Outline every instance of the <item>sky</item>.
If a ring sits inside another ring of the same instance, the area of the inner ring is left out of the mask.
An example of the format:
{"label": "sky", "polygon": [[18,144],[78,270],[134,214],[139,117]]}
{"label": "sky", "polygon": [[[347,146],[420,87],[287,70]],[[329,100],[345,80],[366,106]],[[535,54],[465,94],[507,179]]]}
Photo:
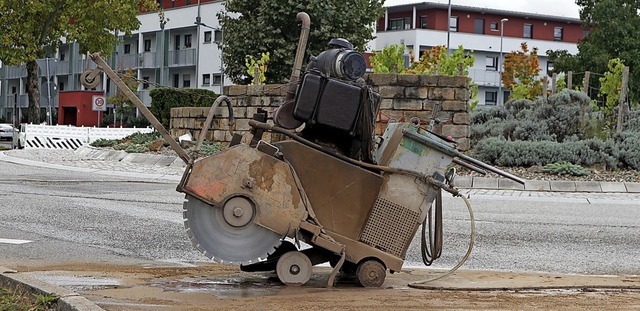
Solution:
{"label": "sky", "polygon": [[[513,11],[543,14],[561,16],[575,18],[579,18],[579,6],[575,4],[575,0],[451,0],[451,5],[461,5]],[[425,2],[448,3],[448,0],[385,0],[385,6],[391,6],[405,4]]]}

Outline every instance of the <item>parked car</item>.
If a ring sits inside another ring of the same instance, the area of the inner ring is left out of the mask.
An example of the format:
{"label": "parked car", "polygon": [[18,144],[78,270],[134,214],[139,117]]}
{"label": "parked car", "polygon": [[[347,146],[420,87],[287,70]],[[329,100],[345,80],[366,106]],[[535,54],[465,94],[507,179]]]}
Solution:
{"label": "parked car", "polygon": [[0,123],[0,139],[5,140],[13,140],[14,136],[18,131],[12,124],[2,123]]}

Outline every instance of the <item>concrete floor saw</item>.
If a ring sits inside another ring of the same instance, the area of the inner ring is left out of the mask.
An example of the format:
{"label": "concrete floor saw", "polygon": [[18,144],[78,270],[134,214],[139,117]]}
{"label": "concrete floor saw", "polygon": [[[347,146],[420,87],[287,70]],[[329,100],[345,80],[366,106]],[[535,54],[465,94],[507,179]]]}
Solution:
{"label": "concrete floor saw", "polygon": [[[186,194],[184,212],[186,230],[195,247],[216,262],[238,265],[245,271],[275,271],[279,279],[287,285],[303,285],[310,279],[314,265],[329,262],[333,269],[326,284],[331,288],[338,272],[355,276],[356,282],[365,287],[380,287],[384,282],[387,273],[401,270],[408,247],[420,226],[427,227],[433,212],[436,218],[433,236],[429,245],[422,247],[429,252],[425,264],[438,257],[442,246],[442,221],[438,219],[442,190],[459,195],[452,183],[455,173],[452,163],[482,171],[478,166],[521,182],[523,180],[459,153],[454,142],[421,127],[418,121],[389,123],[382,136],[375,136],[375,122],[380,96],[364,83],[365,58],[345,39],[332,39],[327,50],[310,59],[303,73],[302,62],[310,27],[309,15],[299,12],[302,28],[286,99],[274,114],[273,124],[266,123],[267,113],[257,113],[250,122],[251,132],[243,136],[235,133],[228,148],[216,154],[198,159],[181,148],[165,129],[98,54],[88,55],[98,66],[81,74],[81,82],[88,87],[97,86],[101,70],[107,74],[161,134],[188,166],[176,190]],[[217,107],[225,102],[229,112],[230,131],[234,122],[230,100],[221,94],[211,108],[202,129],[209,129]],[[193,153],[198,152],[207,133],[202,130]],[[281,139],[264,140],[263,135],[268,132]]]}

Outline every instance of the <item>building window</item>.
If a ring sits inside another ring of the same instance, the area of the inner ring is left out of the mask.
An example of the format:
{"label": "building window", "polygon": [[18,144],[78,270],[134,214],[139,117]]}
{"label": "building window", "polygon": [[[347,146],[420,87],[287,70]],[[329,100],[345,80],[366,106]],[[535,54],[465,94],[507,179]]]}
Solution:
{"label": "building window", "polygon": [[496,105],[497,101],[497,91],[486,91],[485,94],[485,104],[488,105]]}
{"label": "building window", "polygon": [[492,70],[497,71],[498,57],[491,56],[487,56],[486,59],[486,69],[488,70]]}
{"label": "building window", "polygon": [[458,30],[458,17],[456,16],[452,16],[449,21],[449,30],[453,32],[457,32]]}
{"label": "building window", "polygon": [[189,88],[190,86],[190,74],[183,74],[183,87],[185,88]]}
{"label": "building window", "polygon": [[557,41],[563,41],[563,27],[555,27],[554,30],[554,40]]}
{"label": "building window", "polygon": [[212,74],[212,85],[220,85],[222,80],[221,74]]}
{"label": "building window", "polygon": [[125,44],[124,47],[124,54],[130,54],[131,50],[131,45],[129,44]]}
{"label": "building window", "polygon": [[64,91],[64,86],[65,88],[64,82],[60,81],[59,83],[58,90],[60,91]]}
{"label": "building window", "polygon": [[420,19],[420,28],[425,29],[427,29],[427,16],[421,16]]}
{"label": "building window", "polygon": [[150,52],[151,50],[151,40],[149,39],[145,39],[144,42],[144,51],[146,52]]}
{"label": "building window", "polygon": [[523,38],[532,38],[533,36],[533,25],[531,24],[524,24],[523,31]]}
{"label": "building window", "polygon": [[149,81],[150,77],[142,77],[142,89],[149,89]]}
{"label": "building window", "polygon": [[202,77],[202,85],[205,86],[209,86],[211,83],[211,75],[209,74],[203,74]]}
{"label": "building window", "polygon": [[551,76],[553,74],[554,70],[554,63],[552,62],[547,62],[547,74]]}
{"label": "building window", "polygon": [[60,53],[60,61],[65,61],[66,56],[65,53]]}
{"label": "building window", "polygon": [[191,1],[190,0],[186,0],[186,5],[190,5],[191,3]]}
{"label": "building window", "polygon": [[192,35],[190,34],[184,36],[185,40],[184,39],[185,48],[191,48],[191,42],[192,44],[191,38],[192,40]]}
{"label": "building window", "polygon": [[210,31],[205,31],[204,34],[204,43],[211,43],[212,37],[212,32]]}
{"label": "building window", "polygon": [[173,38],[175,38],[174,43],[174,50],[180,50],[180,43],[181,39],[180,41],[181,36],[179,35],[177,35]]}
{"label": "building window", "polygon": [[223,34],[222,30],[215,30],[214,35],[214,42],[218,43],[222,42],[223,38]]}
{"label": "building window", "polygon": [[498,28],[498,23],[496,22],[491,22],[490,25],[490,30],[492,31],[496,31],[500,30]]}
{"label": "building window", "polygon": [[178,74],[174,74],[173,79],[173,87],[178,88],[179,86],[179,79],[180,75]]}
{"label": "building window", "polygon": [[405,17],[403,18],[395,19],[391,19],[389,22],[389,29],[392,30],[396,30],[411,29],[411,18],[409,17]]}

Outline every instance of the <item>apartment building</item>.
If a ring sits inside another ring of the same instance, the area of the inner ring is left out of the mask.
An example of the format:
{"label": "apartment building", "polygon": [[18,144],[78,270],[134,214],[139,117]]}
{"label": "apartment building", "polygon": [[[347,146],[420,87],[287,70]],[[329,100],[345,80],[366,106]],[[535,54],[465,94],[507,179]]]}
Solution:
{"label": "apartment building", "polygon": [[[221,92],[223,84],[229,84],[230,79],[224,79],[222,72],[221,50],[216,43],[223,42],[223,34],[217,20],[216,14],[223,11],[223,1],[209,0],[160,0],[159,4],[164,8],[167,23],[161,26],[157,12],[142,13],[138,17],[141,23],[140,29],[129,36],[120,36],[122,43],[114,49],[114,54],[106,60],[116,70],[134,70],[138,78],[147,81],[139,85],[137,93],[146,106],[150,106],[151,100],[149,93],[153,88],[163,85],[172,87],[209,89],[217,93]],[[57,88],[56,95],[51,97],[52,110],[57,111],[57,119],[53,123],[90,126],[97,125],[97,112],[91,111],[93,95],[112,95],[115,89],[114,84],[103,74],[100,85],[88,91],[80,82],[80,75],[86,66],[95,68],[94,63],[86,61],[86,56],[79,53],[79,45],[75,43],[65,43],[56,51],[50,51],[47,61],[39,65],[40,84],[46,83],[47,70],[52,77],[51,79]],[[15,119],[23,121],[28,105],[28,95],[26,91],[26,72],[25,65],[19,66],[1,66],[0,71],[0,115],[10,122]],[[41,105],[43,114],[47,113],[48,101],[46,88],[41,87]]]}
{"label": "apartment building", "polygon": [[[498,94],[500,87],[500,59],[504,59],[504,54],[520,49],[521,42],[527,42],[529,49],[537,47],[541,70],[540,77],[545,75],[554,68],[546,54],[547,50],[567,50],[573,54],[577,53],[577,43],[585,35],[579,19],[468,6],[452,5],[450,20],[447,4],[428,2],[417,2],[415,3],[386,7],[385,14],[376,24],[376,38],[370,44],[371,49],[378,51],[391,44],[405,44],[407,54],[412,51],[416,60],[426,50],[439,45],[449,46],[452,51],[461,45],[468,51],[472,51],[475,57],[475,64],[469,71],[469,75],[479,87],[478,101],[480,105],[494,105],[503,103],[510,93],[502,87],[503,94]],[[503,56],[499,58],[502,50]]]}

